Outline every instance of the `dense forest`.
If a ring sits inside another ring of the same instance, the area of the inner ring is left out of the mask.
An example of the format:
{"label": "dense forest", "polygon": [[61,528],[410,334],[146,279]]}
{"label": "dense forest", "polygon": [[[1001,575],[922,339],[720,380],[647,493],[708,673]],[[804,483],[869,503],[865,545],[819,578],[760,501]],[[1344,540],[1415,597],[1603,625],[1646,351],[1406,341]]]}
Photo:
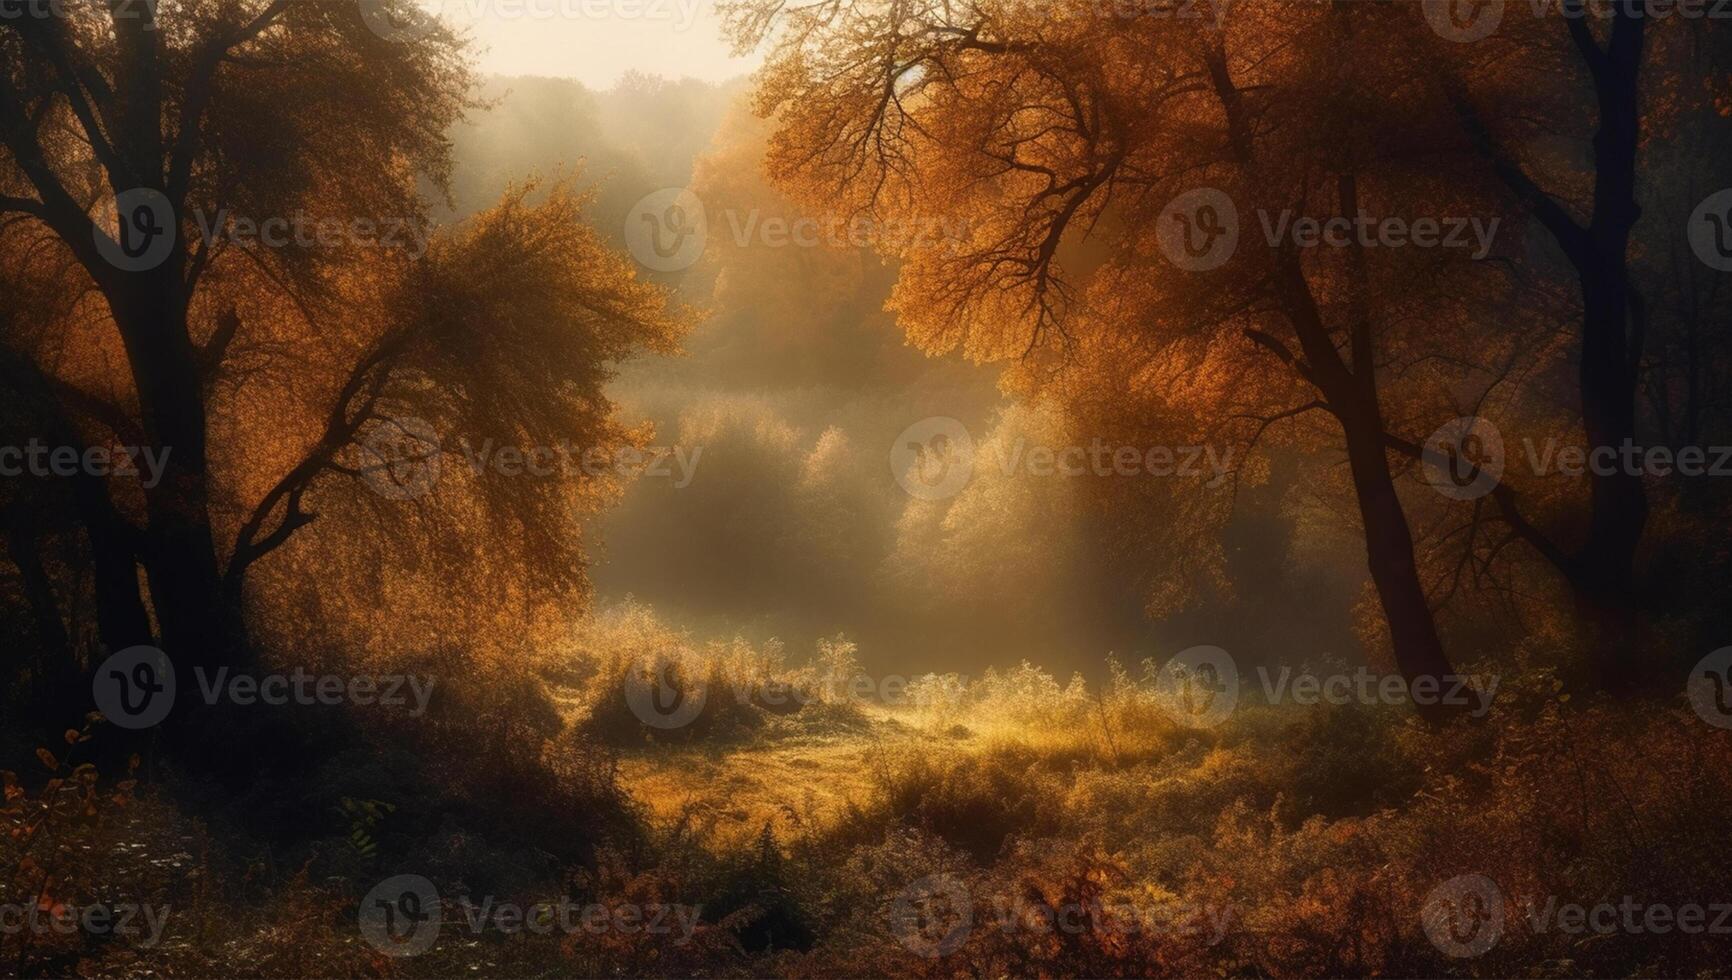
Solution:
{"label": "dense forest", "polygon": [[[1732,185],[1732,12],[1709,0],[519,0],[0,0],[0,616],[11,653],[0,666],[0,973],[34,977],[1720,976],[1732,961],[1732,858],[1718,847],[1732,789]],[[610,85],[510,70],[512,37],[573,25],[643,61]],[[734,77],[687,77],[693,31],[742,60]]]}

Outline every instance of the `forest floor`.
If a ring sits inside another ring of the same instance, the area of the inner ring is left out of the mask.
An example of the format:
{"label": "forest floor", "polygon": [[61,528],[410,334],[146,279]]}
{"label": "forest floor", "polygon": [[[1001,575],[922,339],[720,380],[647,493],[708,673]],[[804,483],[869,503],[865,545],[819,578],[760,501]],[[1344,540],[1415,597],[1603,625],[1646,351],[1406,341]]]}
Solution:
{"label": "forest floor", "polygon": [[655,747],[621,753],[620,782],[627,792],[646,807],[651,822],[677,821],[683,814],[701,814],[709,823],[714,844],[726,850],[760,834],[765,824],[832,819],[849,805],[863,806],[873,797],[875,777],[895,754],[923,746],[932,751],[955,751],[975,740],[971,732],[957,731],[938,736],[907,724],[900,712],[864,708],[857,724],[814,727],[778,718],[749,741],[692,747]]}
{"label": "forest floor", "polygon": [[[241,962],[256,976],[1352,976],[1706,976],[1724,972],[1728,934],[1577,933],[1532,911],[1617,899],[1653,909],[1719,901],[1732,874],[1720,824],[1732,801],[1732,737],[1701,734],[1683,706],[1579,706],[1547,684],[1512,685],[1493,714],[1434,730],[1399,709],[1245,707],[1218,728],[1181,728],[1144,700],[1013,693],[934,716],[856,703],[813,703],[795,712],[743,711],[705,733],[624,729],[605,746],[572,699],[555,694],[558,733],[533,753],[477,756],[443,770],[468,797],[414,800],[395,761],[336,785],[310,780],[306,839],[223,845],[222,826],[145,780],[132,801],[103,801],[97,818],[63,786],[50,804],[14,790],[14,824],[49,822],[36,838],[6,835],[16,887],[74,906],[128,899],[165,911],[162,933],[117,943],[61,934],[0,937],[0,974],[201,977]],[[365,930],[369,898],[402,875],[419,875],[447,905],[424,953],[383,952]],[[479,910],[565,899],[608,912],[617,931],[543,933],[477,917]],[[1470,916],[1482,891],[1502,904],[1495,920]],[[643,927],[644,915],[679,926],[657,934]]]}

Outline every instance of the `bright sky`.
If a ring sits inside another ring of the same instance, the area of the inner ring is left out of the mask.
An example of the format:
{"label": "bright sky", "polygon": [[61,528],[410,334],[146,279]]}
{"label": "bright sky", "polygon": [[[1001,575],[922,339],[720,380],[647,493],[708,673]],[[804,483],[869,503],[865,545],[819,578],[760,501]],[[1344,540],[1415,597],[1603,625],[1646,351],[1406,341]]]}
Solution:
{"label": "bright sky", "polygon": [[593,88],[610,88],[622,73],[635,69],[672,78],[691,77],[708,81],[721,81],[754,71],[760,59],[731,57],[731,45],[722,38],[715,0],[418,0],[424,8],[437,10],[448,23],[468,28],[476,43],[482,71],[508,75],[543,75],[575,78]]}

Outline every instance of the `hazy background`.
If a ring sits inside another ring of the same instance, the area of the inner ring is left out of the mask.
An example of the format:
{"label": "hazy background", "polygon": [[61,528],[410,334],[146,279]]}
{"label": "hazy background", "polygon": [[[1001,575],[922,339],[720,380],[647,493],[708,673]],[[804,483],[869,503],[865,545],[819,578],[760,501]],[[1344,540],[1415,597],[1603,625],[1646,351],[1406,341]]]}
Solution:
{"label": "hazy background", "polygon": [[1347,620],[1363,578],[1349,542],[1296,555],[1282,501],[1266,490],[1245,492],[1228,545],[1239,596],[1218,596],[1178,618],[1148,622],[1137,568],[1106,557],[1114,529],[1082,501],[1074,478],[1007,477],[988,462],[960,495],[937,503],[913,499],[894,481],[888,453],[901,430],[930,415],[958,418],[982,446],[1088,444],[1048,412],[1009,401],[997,389],[1000,368],[925,356],[908,347],[883,305],[896,274],[892,265],[860,249],[737,242],[737,230],[798,212],[762,178],[759,165],[769,127],[746,108],[753,58],[731,59],[708,3],[686,28],[674,3],[661,18],[511,18],[489,15],[480,0],[451,0],[445,12],[484,45],[486,109],[455,133],[457,216],[492,202],[508,182],[530,172],[570,174],[597,193],[589,219],[623,248],[627,213],[645,193],[688,186],[703,200],[711,230],[702,260],[677,274],[652,273],[706,312],[683,357],[632,364],[613,388],[628,418],[654,423],[657,443],[703,449],[693,482],[679,489],[668,479],[642,479],[601,523],[593,578],[603,605],[633,597],[704,637],[782,638],[794,660],[804,659],[819,637],[846,631],[876,671],[979,670],[1024,659],[1097,676],[1109,651],[1133,660],[1197,643],[1216,643],[1254,660],[1276,646],[1288,662],[1341,654],[1354,643]]}
{"label": "hazy background", "polygon": [[753,71],[761,60],[755,56],[733,56],[730,44],[721,39],[715,0],[421,0],[422,6],[468,31],[475,45],[481,71],[504,75],[537,75],[572,78],[596,88],[607,88],[628,71],[645,71],[669,77],[721,82]]}

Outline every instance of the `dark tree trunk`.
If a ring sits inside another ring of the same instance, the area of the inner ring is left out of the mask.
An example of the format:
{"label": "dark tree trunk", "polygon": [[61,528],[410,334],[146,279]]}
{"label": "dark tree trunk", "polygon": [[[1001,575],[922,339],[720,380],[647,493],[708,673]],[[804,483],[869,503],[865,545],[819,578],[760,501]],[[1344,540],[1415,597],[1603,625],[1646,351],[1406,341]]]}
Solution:
{"label": "dark tree trunk", "polygon": [[[1365,539],[1369,572],[1389,628],[1392,650],[1397,667],[1411,686],[1424,677],[1434,690],[1448,690],[1443,680],[1455,672],[1443,646],[1416,565],[1412,534],[1390,472],[1386,438],[1376,390],[1368,335],[1356,345],[1366,361],[1361,371],[1351,371],[1344,365],[1324,324],[1296,254],[1290,251],[1278,258],[1277,286],[1283,305],[1299,339],[1307,362],[1306,372],[1328,402],[1343,427],[1350,468]],[[1442,720],[1456,714],[1449,706],[1415,700],[1415,709],[1428,720]]]}
{"label": "dark tree trunk", "polygon": [[[1350,411],[1343,420],[1356,498],[1364,530],[1369,572],[1390,629],[1393,652],[1398,668],[1410,683],[1419,677],[1440,681],[1454,672],[1443,646],[1417,570],[1412,535],[1389,470],[1382,424],[1354,418]],[[1417,705],[1423,715],[1444,716],[1450,713],[1437,706]],[[1448,685],[1439,683],[1434,690],[1448,690]]]}
{"label": "dark tree trunk", "polygon": [[1635,446],[1637,381],[1644,344],[1645,307],[1631,280],[1627,255],[1632,230],[1641,212],[1636,200],[1636,171],[1641,132],[1639,80],[1647,13],[1641,0],[1616,0],[1607,45],[1603,48],[1589,25],[1593,19],[1583,0],[1566,0],[1563,23],[1593,82],[1599,124],[1594,138],[1594,182],[1591,219],[1584,227],[1560,201],[1548,194],[1497,141],[1468,98],[1460,78],[1441,70],[1445,96],[1455,105],[1470,138],[1505,183],[1555,239],[1577,275],[1583,303],[1578,396],[1590,459],[1591,509],[1587,534],[1579,549],[1541,549],[1565,576],[1593,633],[1593,656],[1600,682],[1611,688],[1623,688],[1639,675],[1638,610],[1635,569],[1638,547],[1646,527],[1648,505],[1641,475],[1621,459],[1624,446]]}
{"label": "dark tree trunk", "polygon": [[[1398,668],[1411,686],[1422,678],[1434,679],[1443,691],[1442,679],[1454,670],[1444,650],[1416,566],[1411,532],[1391,476],[1377,392],[1369,320],[1360,303],[1353,329],[1354,366],[1344,363],[1319,309],[1296,250],[1289,246],[1276,255],[1271,284],[1301,346],[1302,361],[1286,351],[1288,362],[1319,391],[1343,426],[1366,541],[1368,568],[1390,631],[1392,650]],[[1223,50],[1216,48],[1206,59],[1208,73],[1227,119],[1228,148],[1253,181],[1259,178],[1250,117],[1242,92],[1232,80]],[[1416,709],[1429,720],[1441,720],[1454,714],[1454,709],[1435,703],[1415,703]]]}
{"label": "dark tree trunk", "polygon": [[1623,448],[1636,445],[1636,400],[1644,311],[1630,281],[1627,256],[1631,232],[1641,212],[1635,197],[1636,167],[1640,136],[1638,85],[1645,16],[1625,3],[1618,9],[1608,48],[1602,54],[1590,39],[1576,38],[1593,74],[1600,117],[1594,145],[1596,167],[1593,216],[1580,247],[1574,251],[1584,304],[1579,382],[1584,431],[1590,450],[1614,461],[1612,465],[1593,468],[1590,532],[1579,557],[1578,598],[1596,628],[1595,655],[1603,684],[1614,689],[1627,688],[1637,677],[1635,559],[1649,514],[1641,472],[1623,459]]}
{"label": "dark tree trunk", "polygon": [[236,619],[226,607],[209,508],[205,411],[198,356],[187,329],[187,305],[183,283],[184,251],[177,247],[163,265],[149,272],[120,274],[110,292],[110,304],[125,343],[148,437],[164,460],[161,482],[145,491],[149,525],[141,555],[165,650],[176,665],[208,667],[238,662],[244,645],[235,630]]}
{"label": "dark tree trunk", "polygon": [[41,524],[22,508],[14,505],[6,515],[6,542],[8,556],[19,571],[23,593],[38,634],[38,655],[31,669],[35,702],[59,704],[69,686],[67,679],[77,673],[72,661],[70,640],[52,584],[41,553]]}

